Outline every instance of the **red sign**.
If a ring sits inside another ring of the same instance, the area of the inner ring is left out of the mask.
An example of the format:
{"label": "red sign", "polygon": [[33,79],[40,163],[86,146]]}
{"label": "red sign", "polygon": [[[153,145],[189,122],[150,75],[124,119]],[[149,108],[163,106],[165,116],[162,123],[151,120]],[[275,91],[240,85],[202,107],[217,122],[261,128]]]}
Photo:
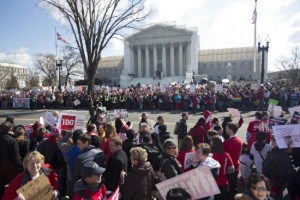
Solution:
{"label": "red sign", "polygon": [[61,130],[74,130],[75,124],[75,122],[76,116],[64,115],[61,116],[60,126]]}

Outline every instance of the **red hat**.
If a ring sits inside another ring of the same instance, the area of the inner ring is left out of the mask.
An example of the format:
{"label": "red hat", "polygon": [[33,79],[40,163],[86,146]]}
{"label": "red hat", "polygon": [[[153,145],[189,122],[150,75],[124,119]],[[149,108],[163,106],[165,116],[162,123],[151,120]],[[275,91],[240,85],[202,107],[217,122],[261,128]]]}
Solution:
{"label": "red hat", "polygon": [[207,119],[211,114],[211,112],[207,110],[206,109],[203,113],[205,119]]}

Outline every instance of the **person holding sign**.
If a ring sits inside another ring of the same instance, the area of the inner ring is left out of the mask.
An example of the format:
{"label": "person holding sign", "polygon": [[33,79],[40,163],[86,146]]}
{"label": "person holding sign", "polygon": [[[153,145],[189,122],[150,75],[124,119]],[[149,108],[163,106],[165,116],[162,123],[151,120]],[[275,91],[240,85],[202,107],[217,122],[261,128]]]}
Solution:
{"label": "person holding sign", "polygon": [[45,174],[54,190],[54,196],[57,197],[58,195],[59,184],[58,183],[57,175],[51,167],[50,165],[44,164],[45,160],[45,157],[37,151],[33,151],[33,152],[27,154],[23,161],[23,165],[24,171],[22,172],[18,175],[10,182],[9,186],[6,190],[6,191],[2,200],[10,200],[14,199],[21,200],[25,200],[25,199],[22,193],[17,194],[17,192],[16,191],[28,182],[35,179],[41,175],[41,174]]}

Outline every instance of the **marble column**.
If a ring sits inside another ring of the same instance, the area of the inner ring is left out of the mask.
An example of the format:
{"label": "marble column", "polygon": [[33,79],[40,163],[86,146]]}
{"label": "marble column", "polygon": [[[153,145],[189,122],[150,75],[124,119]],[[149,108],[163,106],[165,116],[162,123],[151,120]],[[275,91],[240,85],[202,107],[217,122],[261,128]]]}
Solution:
{"label": "marble column", "polygon": [[128,73],[133,74],[134,74],[135,70],[134,54],[134,50],[133,47],[134,46],[130,47],[130,66],[131,64],[130,68],[130,72]]}
{"label": "marble column", "polygon": [[188,43],[186,49],[186,68],[187,72],[188,70],[192,70],[191,61],[191,45],[192,44]]}
{"label": "marble column", "polygon": [[178,63],[179,69],[179,76],[185,75],[183,73],[183,52],[182,43],[180,43],[179,46],[179,51],[178,49],[179,53],[178,51],[179,55],[178,57],[179,61],[178,60],[179,65]]}
{"label": "marble column", "polygon": [[173,44],[171,44],[170,49],[170,72],[171,76],[175,76],[174,63],[174,48]]}
{"label": "marble column", "polygon": [[162,47],[162,62],[163,72],[163,76],[166,76],[167,75],[166,70],[166,48],[164,44]]}
{"label": "marble column", "polygon": [[150,65],[149,60],[150,62],[149,57],[149,48],[150,47],[146,46],[145,53],[146,60],[144,61],[146,61],[146,65],[145,66],[146,70],[145,77],[149,77],[150,76],[149,71],[150,73]]}
{"label": "marble column", "polygon": [[157,66],[157,52],[155,44],[153,47],[153,62],[154,68],[153,66],[154,69],[153,76],[156,76]]}
{"label": "marble column", "polygon": [[138,50],[138,77],[142,77],[142,65],[141,67],[142,61],[142,57],[141,52],[142,54],[141,49],[141,48],[139,45]]}

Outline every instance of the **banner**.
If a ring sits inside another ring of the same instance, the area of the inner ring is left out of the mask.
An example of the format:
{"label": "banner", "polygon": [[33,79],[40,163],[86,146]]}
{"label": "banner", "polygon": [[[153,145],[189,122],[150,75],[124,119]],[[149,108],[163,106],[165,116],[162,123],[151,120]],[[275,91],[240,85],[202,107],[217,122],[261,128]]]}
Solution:
{"label": "banner", "polygon": [[300,113],[296,111],[295,111],[293,116],[291,120],[291,124],[300,124]]}
{"label": "banner", "polygon": [[30,98],[13,98],[13,108],[30,108]]}
{"label": "banner", "polygon": [[241,115],[239,110],[237,109],[231,108],[227,108],[228,111],[232,118],[233,117],[240,117]]}
{"label": "banner", "polygon": [[269,128],[271,129],[273,126],[284,125],[286,124],[288,120],[281,117],[277,117],[271,116],[269,118]]}
{"label": "banner", "polygon": [[192,165],[193,164],[194,164],[198,162],[196,158],[196,153],[194,152],[188,152],[190,153],[186,153],[184,163],[184,169],[187,169],[191,167]]}
{"label": "banner", "polygon": [[174,177],[160,183],[156,184],[156,187],[164,200],[166,199],[166,195],[169,190],[173,188],[178,188],[176,187],[184,188],[192,197],[192,199],[197,199],[215,195],[220,193],[219,189],[213,176],[211,173],[210,169],[206,166],[201,166],[177,176]]}
{"label": "banner", "polygon": [[274,126],[272,127],[275,139],[277,144],[280,149],[289,147],[288,146],[288,144],[292,147],[300,147],[300,124],[292,124],[294,125],[290,125]]}
{"label": "banner", "polygon": [[233,97],[232,100],[232,102],[237,102],[235,103],[241,102],[241,97]]}
{"label": "banner", "polygon": [[50,184],[48,178],[43,174],[42,173],[39,177],[31,181],[30,181],[17,190],[17,194],[21,194],[20,193],[24,196],[26,200],[37,200],[35,199],[44,200],[50,200],[54,198],[54,192],[51,185]]}
{"label": "banner", "polygon": [[61,130],[75,130],[79,129],[84,130],[85,128],[85,117],[84,115],[70,114],[60,113],[59,118],[59,122],[58,128]]}

